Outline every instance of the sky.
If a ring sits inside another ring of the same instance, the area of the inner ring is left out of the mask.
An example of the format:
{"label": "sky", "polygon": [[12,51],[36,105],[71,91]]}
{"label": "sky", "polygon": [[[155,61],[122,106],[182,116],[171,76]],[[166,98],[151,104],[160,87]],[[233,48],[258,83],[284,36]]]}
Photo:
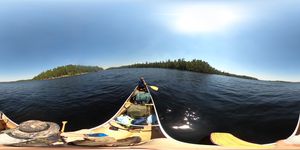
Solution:
{"label": "sky", "polygon": [[206,61],[212,66],[220,70],[232,73],[252,76],[264,80],[300,81],[300,18],[300,0],[253,0],[249,1],[225,0],[160,0],[154,1],[134,0],[14,0],[0,0],[0,81],[13,81],[23,79],[29,79],[43,71],[59,66],[70,64],[97,65],[105,68],[141,62],[148,62],[182,58],[187,60],[198,59]]}

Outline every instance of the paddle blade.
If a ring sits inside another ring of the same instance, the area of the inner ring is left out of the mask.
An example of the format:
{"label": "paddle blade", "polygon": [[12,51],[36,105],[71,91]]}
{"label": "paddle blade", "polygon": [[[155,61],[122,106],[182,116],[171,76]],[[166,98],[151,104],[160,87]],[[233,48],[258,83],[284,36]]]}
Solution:
{"label": "paddle blade", "polygon": [[151,86],[149,87],[155,91],[158,91],[158,87],[156,86]]}
{"label": "paddle blade", "polygon": [[269,145],[259,144],[248,142],[238,138],[233,135],[229,133],[225,133],[215,132],[210,134],[212,135],[210,136],[212,143],[213,143],[220,146],[225,147],[245,148],[250,149],[264,149],[262,148],[270,149],[274,148],[274,145]]}

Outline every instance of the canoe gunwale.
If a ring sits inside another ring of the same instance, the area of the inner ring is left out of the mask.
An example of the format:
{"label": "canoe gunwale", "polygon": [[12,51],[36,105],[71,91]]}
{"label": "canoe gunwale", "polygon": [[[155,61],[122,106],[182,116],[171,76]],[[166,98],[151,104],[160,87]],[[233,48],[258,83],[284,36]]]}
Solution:
{"label": "canoe gunwale", "polygon": [[88,130],[92,130],[91,131],[101,127],[107,124],[108,124],[116,118],[121,112],[122,111],[123,111],[122,107],[123,108],[127,109],[127,107],[125,107],[129,100],[132,96],[136,90],[137,88],[137,86],[136,86],[132,93],[129,95],[123,104],[120,108],[115,114],[115,115],[110,118],[110,119],[98,126],[94,127]]}
{"label": "canoe gunwale", "polygon": [[[67,143],[74,141],[76,138],[75,136],[80,137],[77,139],[81,139],[80,133],[81,134],[102,133],[106,133],[111,136],[117,139],[123,139],[128,133],[128,137],[133,136],[140,136],[142,139],[141,143],[142,142],[148,142],[152,137],[153,129],[158,128],[160,124],[156,123],[152,125],[153,124],[137,125],[133,125],[123,124],[117,121],[116,118],[121,115],[124,114],[129,107],[136,104],[133,101],[133,97],[141,90],[138,90],[138,86],[137,85],[134,89],[124,102],[123,104],[115,114],[109,119],[105,122],[95,127],[88,129],[83,129],[75,131],[65,132],[61,134],[61,135]],[[144,91],[150,93],[150,101],[146,104],[142,104],[142,105],[147,107],[147,116],[153,114],[151,115],[157,114],[153,104],[153,99],[150,92],[148,88]],[[119,133],[114,131],[118,131],[118,129],[121,129]],[[156,134],[158,130],[154,130]]]}
{"label": "canoe gunwale", "polygon": [[[89,129],[87,129],[91,131],[106,125],[106,124],[110,124],[111,120],[112,121],[119,123],[120,122],[115,121],[115,119],[123,110],[122,108],[128,109],[128,107],[125,107],[127,103],[131,103],[129,101],[132,96],[134,95],[136,90],[137,90],[137,86],[136,86],[133,91],[127,98],[123,104],[120,108],[115,114],[115,115],[110,118],[110,119],[103,123],[95,127]],[[157,126],[161,127],[161,125],[158,115],[155,105],[153,98],[147,85],[146,88],[147,90],[150,94],[152,104],[144,104],[147,106],[153,106],[154,112],[157,118],[158,123],[154,125],[135,125],[131,124],[130,126],[143,127],[148,126],[155,127],[159,127]]]}
{"label": "canoe gunwale", "polygon": [[7,128],[8,129],[15,128],[19,126],[18,124],[13,121],[8,117],[1,111],[0,112],[0,121],[3,121],[5,124]]}
{"label": "canoe gunwale", "polygon": [[[294,138],[292,137],[296,136],[300,134],[300,115],[299,113],[297,124],[292,134],[287,138],[282,141],[284,141],[288,143],[289,142],[287,142],[289,138]],[[213,143],[220,146],[225,147],[227,146],[223,145],[223,146],[218,144],[218,141],[215,141],[215,139],[212,139],[212,135],[213,136],[216,134],[229,134],[233,136],[236,140],[241,140],[247,142],[247,141],[241,139],[229,133],[223,133],[213,132],[215,133],[211,133],[210,139],[212,143]],[[275,146],[276,144],[276,142],[263,144],[260,144],[248,142],[249,143],[258,145],[263,146]]]}
{"label": "canoe gunwale", "polygon": [[294,137],[299,135],[300,133],[300,115],[299,113],[298,118],[297,124],[292,134],[287,138],[282,141],[285,141],[286,143],[287,140]]}

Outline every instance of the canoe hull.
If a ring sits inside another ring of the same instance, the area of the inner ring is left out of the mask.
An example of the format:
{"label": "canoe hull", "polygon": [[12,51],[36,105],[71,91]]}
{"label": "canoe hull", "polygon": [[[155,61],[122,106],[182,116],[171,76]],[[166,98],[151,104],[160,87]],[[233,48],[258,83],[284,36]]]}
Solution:
{"label": "canoe hull", "polygon": [[13,121],[7,117],[4,113],[0,111],[0,131],[8,129],[12,129],[18,127],[18,124]]}

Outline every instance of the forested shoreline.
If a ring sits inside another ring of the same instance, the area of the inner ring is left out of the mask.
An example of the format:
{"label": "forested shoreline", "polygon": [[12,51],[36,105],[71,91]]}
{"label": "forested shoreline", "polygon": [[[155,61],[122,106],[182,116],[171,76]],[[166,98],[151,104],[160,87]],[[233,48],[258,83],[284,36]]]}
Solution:
{"label": "forested shoreline", "polygon": [[33,80],[45,80],[58,78],[63,77],[72,76],[86,73],[91,72],[95,72],[103,70],[103,68],[96,66],[92,66],[74,65],[68,65],[64,66],[60,66],[53,69],[52,69],[45,71],[34,77],[33,76]]}
{"label": "forested shoreline", "polygon": [[[162,68],[173,69],[189,71],[202,73],[213,74],[229,76],[247,79],[258,80],[258,79],[249,76],[232,74],[227,72],[221,71],[213,67],[209,64],[206,62],[202,60],[194,59],[190,61],[186,61],[185,59],[179,59],[175,60],[171,60],[155,62],[138,63],[130,65],[126,65],[118,67],[113,67],[108,69],[125,68]],[[52,79],[70,76],[78,75],[90,72],[95,72],[103,70],[103,68],[96,66],[71,65],[67,65],[65,66],[61,66],[45,71],[34,77],[33,76],[33,80],[43,80]]]}
{"label": "forested shoreline", "polygon": [[258,80],[258,79],[253,77],[242,75],[238,75],[220,71],[211,66],[206,62],[201,60],[196,59],[190,60],[192,61],[187,61],[184,59],[179,59],[177,60],[171,60],[156,62],[137,63],[135,64],[109,68],[109,69],[124,68],[162,68],[173,69],[190,71],[195,72],[211,74],[215,74],[229,76],[241,78],[256,80]]}

